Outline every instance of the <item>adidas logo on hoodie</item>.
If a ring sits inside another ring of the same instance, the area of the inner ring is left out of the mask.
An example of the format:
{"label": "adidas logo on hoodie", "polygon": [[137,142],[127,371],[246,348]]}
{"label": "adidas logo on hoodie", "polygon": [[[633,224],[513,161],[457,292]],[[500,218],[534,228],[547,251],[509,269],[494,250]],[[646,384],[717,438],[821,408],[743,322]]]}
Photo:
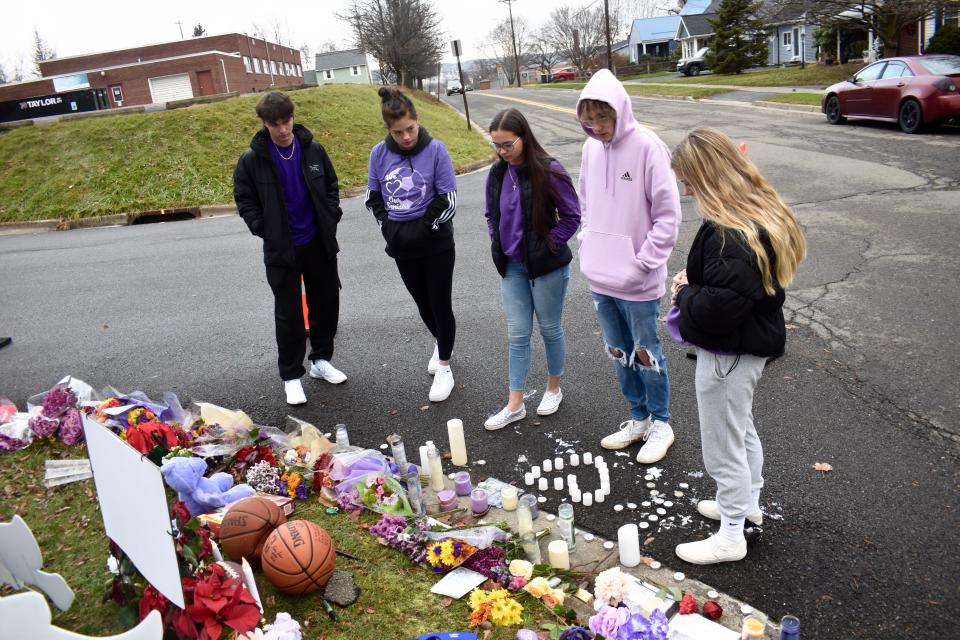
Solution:
{"label": "adidas logo on hoodie", "polygon": [[622,175],[621,174],[620,179],[626,181],[632,181],[632,178],[628,170]]}

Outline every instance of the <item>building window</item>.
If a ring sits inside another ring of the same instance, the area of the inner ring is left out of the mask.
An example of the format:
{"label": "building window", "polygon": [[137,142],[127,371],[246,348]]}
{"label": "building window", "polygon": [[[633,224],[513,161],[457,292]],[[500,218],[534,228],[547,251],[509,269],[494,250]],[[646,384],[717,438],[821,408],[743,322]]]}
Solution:
{"label": "building window", "polygon": [[324,70],[324,75],[325,79],[330,80],[332,80],[334,76],[333,75],[333,70],[329,69],[325,69],[327,70]]}
{"label": "building window", "polygon": [[792,32],[788,31],[782,33],[782,43],[783,47],[787,48],[792,46]]}
{"label": "building window", "polygon": [[122,89],[120,85],[115,85],[110,88],[111,94],[114,101],[118,106],[122,106],[123,98]]}
{"label": "building window", "polygon": [[266,59],[261,59],[261,63],[262,71],[265,74],[269,74],[269,67]]}
{"label": "building window", "polygon": [[271,73],[275,75],[278,75],[276,62],[273,59],[269,61]]}
{"label": "building window", "polygon": [[251,65],[251,61],[249,57],[245,56],[242,57],[246,73],[251,73],[252,68]]}
{"label": "building window", "polygon": [[260,60],[257,58],[253,58],[253,65],[254,71],[256,74],[260,74],[261,72]]}
{"label": "building window", "polygon": [[360,74],[360,70],[358,66],[352,66],[351,69],[351,75],[354,76],[359,76]]}

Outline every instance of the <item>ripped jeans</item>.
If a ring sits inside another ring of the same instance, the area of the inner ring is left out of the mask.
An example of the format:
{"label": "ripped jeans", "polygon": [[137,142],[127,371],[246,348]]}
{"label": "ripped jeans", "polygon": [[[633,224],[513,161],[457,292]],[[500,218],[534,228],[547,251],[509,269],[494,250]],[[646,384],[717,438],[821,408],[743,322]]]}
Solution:
{"label": "ripped jeans", "polygon": [[608,356],[614,361],[614,365],[624,398],[631,404],[631,417],[635,420],[643,420],[650,416],[655,420],[669,421],[670,416],[669,409],[670,390],[666,364],[657,330],[660,300],[644,301],[630,301],[591,292]]}

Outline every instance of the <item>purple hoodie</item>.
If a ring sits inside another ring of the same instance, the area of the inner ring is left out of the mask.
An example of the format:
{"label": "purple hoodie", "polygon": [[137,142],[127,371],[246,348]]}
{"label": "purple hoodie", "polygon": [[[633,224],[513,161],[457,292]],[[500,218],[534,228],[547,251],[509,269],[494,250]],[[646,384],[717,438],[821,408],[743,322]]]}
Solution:
{"label": "purple hoodie", "polygon": [[656,134],[636,122],[629,97],[622,85],[608,70],[603,69],[594,74],[582,91],[579,100],[589,99],[603,101],[615,109],[617,118],[614,136],[610,143],[604,143],[585,128],[588,138],[583,147],[579,183],[583,229],[578,236],[580,268],[593,292],[629,301],[647,301],[661,298],[666,290],[667,261],[677,240],[681,216],[679,195],[669,150]]}

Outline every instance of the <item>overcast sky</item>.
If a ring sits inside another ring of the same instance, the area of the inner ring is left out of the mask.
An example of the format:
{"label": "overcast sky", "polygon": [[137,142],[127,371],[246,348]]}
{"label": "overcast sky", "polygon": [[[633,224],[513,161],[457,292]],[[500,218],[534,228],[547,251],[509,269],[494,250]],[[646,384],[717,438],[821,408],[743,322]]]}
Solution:
{"label": "overcast sky", "polygon": [[[345,48],[352,44],[348,27],[334,16],[349,4],[349,0],[314,0],[306,2],[268,2],[248,0],[163,0],[153,3],[112,0],[92,0],[88,2],[73,0],[12,0],[5,3],[0,22],[0,61],[9,76],[17,60],[22,58],[24,72],[32,72],[34,28],[59,57],[119,49],[179,39],[181,21],[184,37],[190,37],[196,24],[201,24],[209,35],[236,32],[253,32],[255,22],[269,35],[278,23],[285,43],[297,48],[307,43],[314,53],[321,43],[331,41]],[[434,0],[448,39],[461,39],[466,59],[482,55],[479,48],[491,29],[507,15],[507,5],[495,0]],[[514,17],[523,16],[534,28],[543,23],[550,10],[561,4],[579,7],[594,4],[603,0],[570,0],[566,2],[546,0],[516,0],[513,5]]]}

